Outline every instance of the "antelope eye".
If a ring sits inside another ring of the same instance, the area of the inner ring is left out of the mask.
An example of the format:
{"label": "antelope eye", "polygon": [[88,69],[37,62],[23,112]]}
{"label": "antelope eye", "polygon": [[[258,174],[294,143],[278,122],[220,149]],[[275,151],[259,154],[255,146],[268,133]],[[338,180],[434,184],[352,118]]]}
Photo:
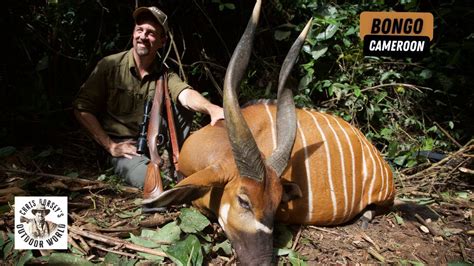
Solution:
{"label": "antelope eye", "polygon": [[251,210],[251,208],[250,204],[248,200],[240,196],[238,196],[238,201],[240,206],[245,209],[250,210]]}

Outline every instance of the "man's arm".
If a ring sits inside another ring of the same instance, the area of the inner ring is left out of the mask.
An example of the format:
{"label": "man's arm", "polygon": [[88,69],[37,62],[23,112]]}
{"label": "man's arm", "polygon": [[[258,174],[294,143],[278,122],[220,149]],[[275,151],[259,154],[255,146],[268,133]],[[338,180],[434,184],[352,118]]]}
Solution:
{"label": "man's arm", "polygon": [[192,110],[210,115],[211,119],[211,125],[213,126],[219,120],[224,119],[224,115],[222,107],[215,105],[210,102],[205,98],[198,92],[192,89],[184,89],[178,96],[178,101],[185,107]]}
{"label": "man's arm", "polygon": [[82,111],[75,109],[74,113],[77,119],[83,127],[87,130],[97,143],[98,143],[108,152],[115,157],[125,157],[130,159],[134,156],[140,156],[136,151],[136,141],[132,140],[128,140],[123,142],[116,143],[108,136],[100,124],[98,120],[95,115],[89,112]]}

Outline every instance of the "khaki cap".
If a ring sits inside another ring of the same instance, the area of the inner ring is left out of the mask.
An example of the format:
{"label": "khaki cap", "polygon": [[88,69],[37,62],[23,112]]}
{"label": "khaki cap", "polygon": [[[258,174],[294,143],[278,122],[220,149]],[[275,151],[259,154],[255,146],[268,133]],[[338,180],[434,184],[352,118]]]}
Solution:
{"label": "khaki cap", "polygon": [[162,11],[156,7],[154,6],[150,6],[152,7],[140,7],[136,9],[133,13],[133,17],[135,21],[136,21],[139,16],[144,13],[148,13],[152,14],[163,28],[166,35],[169,31],[169,29],[167,19],[167,15]]}

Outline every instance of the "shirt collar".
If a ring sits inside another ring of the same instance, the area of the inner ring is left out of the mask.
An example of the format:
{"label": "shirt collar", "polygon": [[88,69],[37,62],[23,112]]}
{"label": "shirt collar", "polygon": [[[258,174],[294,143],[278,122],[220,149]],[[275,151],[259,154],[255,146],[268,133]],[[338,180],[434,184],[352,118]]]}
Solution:
{"label": "shirt collar", "polygon": [[[149,75],[157,75],[161,73],[162,69],[162,65],[161,58],[158,56],[156,56],[152,64],[152,67],[150,73],[149,71]],[[128,67],[130,71],[134,76],[138,76],[137,73],[136,67],[133,55],[133,48],[131,48],[128,52]]]}

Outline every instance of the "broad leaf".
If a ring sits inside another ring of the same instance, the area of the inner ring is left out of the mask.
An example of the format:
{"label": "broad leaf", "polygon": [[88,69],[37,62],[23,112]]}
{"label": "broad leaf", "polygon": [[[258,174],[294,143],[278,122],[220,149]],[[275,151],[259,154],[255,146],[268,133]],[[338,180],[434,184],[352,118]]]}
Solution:
{"label": "broad leaf", "polygon": [[328,39],[332,38],[337,31],[338,29],[338,25],[334,24],[330,24],[326,29],[325,31],[320,33],[316,36],[316,40],[320,41],[324,40],[328,40]]}
{"label": "broad leaf", "polygon": [[200,243],[198,239],[195,235],[189,235],[185,240],[178,242],[174,245],[169,247],[166,252],[170,257],[172,261],[178,265],[182,266],[193,265],[202,265],[203,260],[203,256]]}
{"label": "broad leaf", "polygon": [[327,52],[328,48],[328,47],[324,46],[326,47],[321,47],[316,50],[311,51],[311,54],[314,60],[316,60],[322,56]]}
{"label": "broad leaf", "polygon": [[151,240],[140,237],[138,237],[132,234],[130,234],[130,239],[133,243],[144,247],[151,248],[156,248],[161,246],[161,245]]}
{"label": "broad leaf", "polygon": [[201,231],[205,228],[210,224],[210,221],[203,215],[200,212],[193,208],[184,208],[186,209],[181,209],[181,213],[179,217],[180,222],[179,226],[182,230],[183,232],[188,233],[196,233]]}
{"label": "broad leaf", "polygon": [[180,238],[181,230],[180,228],[175,221],[167,224],[157,231],[147,230],[143,230],[142,233],[142,237],[145,237],[150,239],[154,239],[161,242],[170,242],[170,243],[178,241]]}
{"label": "broad leaf", "polygon": [[94,264],[87,260],[81,257],[80,257],[65,253],[54,253],[50,255],[48,262],[49,265],[70,265],[85,266],[94,265]]}
{"label": "broad leaf", "polygon": [[220,249],[227,255],[231,255],[232,253],[232,249],[230,241],[228,239],[216,245],[211,249],[215,252],[216,252]]}
{"label": "broad leaf", "polygon": [[16,265],[18,266],[22,266],[26,263],[32,258],[33,258],[33,255],[31,250],[26,251],[23,255],[22,253],[22,255],[19,259]]}
{"label": "broad leaf", "polygon": [[137,254],[143,257],[148,260],[153,261],[151,262],[161,263],[159,264],[163,263],[164,259],[164,257],[159,256],[146,253],[138,252],[137,253]]}

